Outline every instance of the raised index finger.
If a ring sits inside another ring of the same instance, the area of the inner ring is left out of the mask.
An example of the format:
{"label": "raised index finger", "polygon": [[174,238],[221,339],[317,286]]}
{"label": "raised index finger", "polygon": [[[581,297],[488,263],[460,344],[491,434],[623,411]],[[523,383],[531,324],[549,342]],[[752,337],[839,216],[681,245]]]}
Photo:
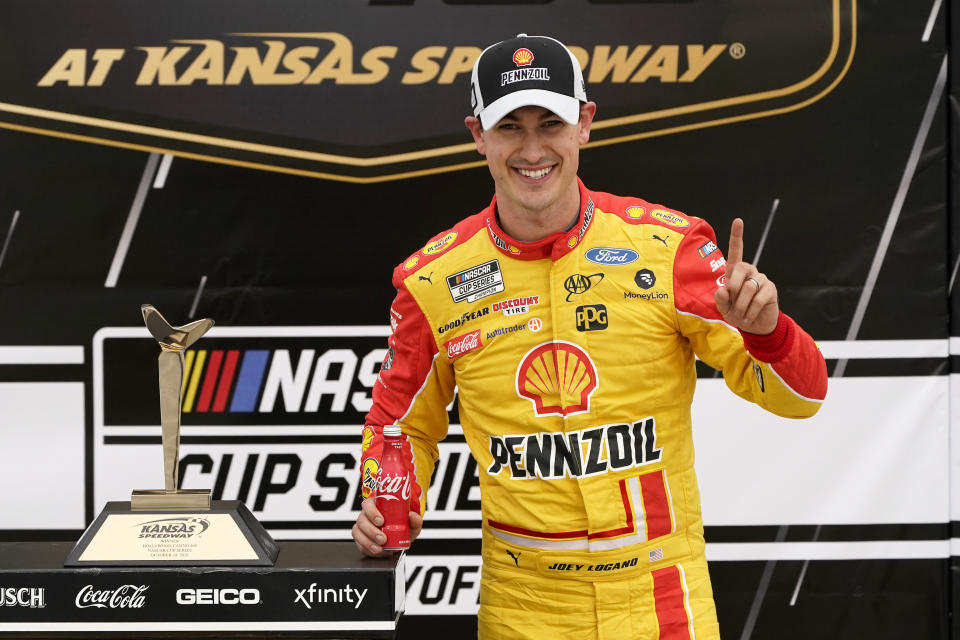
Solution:
{"label": "raised index finger", "polygon": [[726,260],[728,271],[732,265],[742,262],[743,256],[743,232],[744,224],[742,218],[735,218],[732,223],[728,248],[728,254]]}

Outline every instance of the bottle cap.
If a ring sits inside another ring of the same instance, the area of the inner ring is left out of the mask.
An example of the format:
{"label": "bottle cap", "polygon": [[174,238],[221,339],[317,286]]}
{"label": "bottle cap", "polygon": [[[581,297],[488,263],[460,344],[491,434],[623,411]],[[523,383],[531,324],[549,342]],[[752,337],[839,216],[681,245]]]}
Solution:
{"label": "bottle cap", "polygon": [[383,436],[402,436],[402,429],[400,425],[392,424],[394,425],[385,425],[383,428]]}

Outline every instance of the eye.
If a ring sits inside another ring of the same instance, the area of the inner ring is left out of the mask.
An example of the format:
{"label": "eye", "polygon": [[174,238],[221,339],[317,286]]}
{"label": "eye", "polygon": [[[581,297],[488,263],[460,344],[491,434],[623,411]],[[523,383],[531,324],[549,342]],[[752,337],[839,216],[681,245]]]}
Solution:
{"label": "eye", "polygon": [[563,121],[559,119],[550,119],[545,121],[541,124],[547,128],[558,127],[563,125]]}
{"label": "eye", "polygon": [[508,122],[498,125],[498,130],[505,131],[515,130],[519,128],[517,124]]}

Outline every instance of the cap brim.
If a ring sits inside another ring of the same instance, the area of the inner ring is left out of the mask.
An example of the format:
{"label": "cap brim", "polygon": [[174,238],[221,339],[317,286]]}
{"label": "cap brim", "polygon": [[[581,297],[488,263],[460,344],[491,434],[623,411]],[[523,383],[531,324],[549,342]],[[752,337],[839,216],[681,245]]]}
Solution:
{"label": "cap brim", "polygon": [[526,106],[540,106],[552,112],[569,124],[578,124],[580,115],[580,101],[575,98],[540,89],[527,89],[508,94],[495,101],[482,110],[478,116],[484,129],[490,129],[505,116],[515,109]]}

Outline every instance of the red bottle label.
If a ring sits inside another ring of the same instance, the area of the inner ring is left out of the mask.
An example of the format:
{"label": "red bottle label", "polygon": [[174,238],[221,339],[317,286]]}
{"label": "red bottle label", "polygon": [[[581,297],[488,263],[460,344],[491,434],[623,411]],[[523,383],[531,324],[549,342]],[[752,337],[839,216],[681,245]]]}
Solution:
{"label": "red bottle label", "polygon": [[401,453],[402,441],[398,438],[386,437],[384,445],[382,463],[376,479],[376,505],[384,519],[383,531],[387,538],[382,547],[387,550],[407,549],[410,545],[409,506],[411,491],[410,485],[411,479],[409,473],[403,464]]}

